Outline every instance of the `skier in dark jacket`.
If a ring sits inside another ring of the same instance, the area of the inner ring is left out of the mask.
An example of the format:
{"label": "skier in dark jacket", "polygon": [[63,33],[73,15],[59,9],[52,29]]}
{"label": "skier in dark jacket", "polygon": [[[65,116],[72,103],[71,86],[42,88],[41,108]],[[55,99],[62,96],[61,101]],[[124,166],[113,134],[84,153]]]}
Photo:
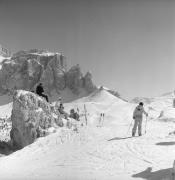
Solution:
{"label": "skier in dark jacket", "polygon": [[43,95],[44,89],[41,82],[40,84],[39,82],[39,84],[36,88],[36,93],[40,96],[45,98],[48,103],[48,96],[44,94]]}
{"label": "skier in dark jacket", "polygon": [[136,130],[138,126],[138,134],[139,136],[143,135],[141,133],[142,128],[142,124],[143,112],[147,117],[148,115],[147,111],[146,113],[143,107],[143,103],[141,101],[139,104],[135,109],[133,113],[134,125],[134,126],[132,130],[132,136],[135,136]]}

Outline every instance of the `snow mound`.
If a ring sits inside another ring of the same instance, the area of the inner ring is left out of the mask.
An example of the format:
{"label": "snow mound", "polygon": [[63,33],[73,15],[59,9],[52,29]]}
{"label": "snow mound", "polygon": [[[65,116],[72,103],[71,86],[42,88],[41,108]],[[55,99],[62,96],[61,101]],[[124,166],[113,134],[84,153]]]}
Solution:
{"label": "snow mound", "polygon": [[82,120],[85,120],[85,112],[88,120],[88,124],[94,126],[98,125],[102,118],[101,117],[102,112],[104,115],[104,126],[111,126],[119,124],[127,123],[131,120],[132,116],[132,112],[135,106],[135,104],[128,103],[113,95],[106,90],[104,89],[99,89],[94,92],[89,95],[89,96],[81,98],[72,102],[73,103],[66,103],[65,105],[65,109],[68,113],[73,107],[73,109],[78,110],[79,113],[82,118]]}
{"label": "snow mound", "polygon": [[[163,118],[171,118],[175,117],[172,113],[174,110],[173,106],[174,94],[172,93],[166,93],[161,96],[153,98],[152,102],[148,105],[147,104],[147,108],[149,112],[148,112],[151,118],[155,118],[154,119],[162,117],[165,115],[167,116]],[[163,116],[162,114],[163,112]]]}
{"label": "snow mound", "polygon": [[104,89],[100,90],[102,89],[99,89],[95,91],[88,96],[77,100],[73,102],[89,102],[100,103],[109,104],[113,102],[123,103],[124,101],[119,98],[116,97]]}
{"label": "snow mound", "polygon": [[165,109],[161,111],[158,119],[160,121],[168,122],[172,121],[170,122],[175,122],[175,108],[174,108],[168,107],[170,108],[165,108]]}

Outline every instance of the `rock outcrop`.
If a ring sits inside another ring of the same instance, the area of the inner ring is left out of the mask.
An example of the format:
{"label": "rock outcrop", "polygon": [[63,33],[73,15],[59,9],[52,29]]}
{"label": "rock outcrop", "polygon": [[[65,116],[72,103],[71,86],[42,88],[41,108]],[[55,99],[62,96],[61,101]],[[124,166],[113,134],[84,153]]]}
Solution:
{"label": "rock outcrop", "polygon": [[94,91],[96,88],[92,81],[92,74],[89,72],[88,71],[84,77],[83,84],[84,82],[83,86],[87,91],[88,92],[90,93]]}
{"label": "rock outcrop", "polygon": [[13,101],[13,108],[11,117],[12,123],[12,129],[10,133],[11,139],[13,143],[14,146],[18,149],[25,147],[25,146],[31,144],[38,137],[40,137],[46,135],[49,130],[49,128],[54,127],[58,127],[60,124],[62,120],[60,116],[59,112],[55,111],[55,110],[54,106],[52,106],[43,99],[37,95],[31,92],[19,90],[18,90],[14,92]]}
{"label": "rock outcrop", "polygon": [[80,67],[79,65],[75,65],[77,66],[73,66],[66,74],[66,84],[68,88],[72,90],[73,93],[78,94],[79,94],[79,88],[82,87],[83,87],[83,76],[81,72]]}
{"label": "rock outcrop", "polygon": [[[19,89],[30,90],[34,88],[36,84],[40,81],[42,81],[47,85],[46,88],[49,91],[55,84],[59,84],[60,83],[56,82],[60,80],[60,71],[62,75],[65,71],[65,59],[63,55],[58,53],[51,53],[40,51],[34,50],[30,50],[32,51],[21,51],[15,54],[10,58],[12,59],[7,59],[2,62],[2,67],[0,71],[0,80],[1,88],[5,90]],[[56,87],[62,89],[62,87]]]}
{"label": "rock outcrop", "polygon": [[92,81],[92,75],[88,72],[84,77],[83,75],[79,66],[79,65],[74,66],[68,70],[67,69],[66,61],[65,56],[59,53],[52,53],[40,50],[33,49],[29,51],[21,51],[16,53],[12,57],[1,62],[0,75],[0,94],[6,93],[10,90],[22,89],[25,90],[35,90],[36,85],[40,82],[42,82],[44,86],[45,92],[51,97],[53,93],[59,94],[67,88],[71,90],[74,94],[78,95],[82,87],[88,94],[96,89]]}

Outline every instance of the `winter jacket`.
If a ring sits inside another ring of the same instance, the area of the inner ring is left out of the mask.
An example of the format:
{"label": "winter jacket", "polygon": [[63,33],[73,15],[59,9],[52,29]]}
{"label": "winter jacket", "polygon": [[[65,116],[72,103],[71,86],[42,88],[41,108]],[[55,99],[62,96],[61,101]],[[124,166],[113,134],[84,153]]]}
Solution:
{"label": "winter jacket", "polygon": [[143,115],[143,113],[147,116],[148,115],[145,111],[143,107],[143,106],[138,105],[135,109],[133,113],[133,119],[142,119]]}
{"label": "winter jacket", "polygon": [[44,91],[43,87],[41,86],[43,85],[38,85],[36,89],[36,93],[38,94],[42,94]]}

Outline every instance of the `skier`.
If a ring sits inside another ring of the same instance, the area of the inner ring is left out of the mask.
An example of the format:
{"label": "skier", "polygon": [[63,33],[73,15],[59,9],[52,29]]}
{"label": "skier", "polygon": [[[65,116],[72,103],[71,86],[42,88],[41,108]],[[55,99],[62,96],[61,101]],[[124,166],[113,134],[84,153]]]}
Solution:
{"label": "skier", "polygon": [[36,88],[36,94],[38,94],[40,96],[44,97],[48,103],[48,96],[44,94],[43,95],[44,90],[42,84],[43,83],[39,83],[39,84]]}
{"label": "skier", "polygon": [[148,115],[147,111],[146,113],[143,107],[143,102],[140,102],[139,104],[135,109],[133,113],[134,125],[133,129],[132,130],[132,136],[135,136],[136,130],[138,126],[138,134],[139,136],[143,135],[141,133],[142,126],[142,122],[143,112],[147,117]]}

